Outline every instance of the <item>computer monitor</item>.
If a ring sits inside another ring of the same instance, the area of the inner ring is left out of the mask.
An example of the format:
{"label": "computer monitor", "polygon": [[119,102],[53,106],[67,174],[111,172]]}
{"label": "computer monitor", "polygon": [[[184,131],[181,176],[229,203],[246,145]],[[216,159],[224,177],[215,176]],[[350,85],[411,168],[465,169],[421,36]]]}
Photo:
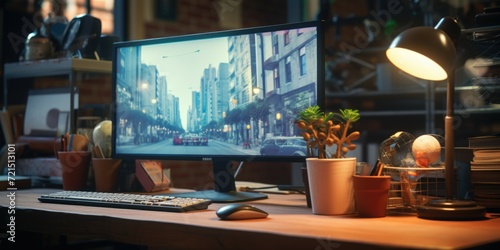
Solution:
{"label": "computer monitor", "polygon": [[212,161],[214,176],[214,190],[208,190],[176,195],[186,197],[200,197],[210,199],[214,202],[234,202],[267,198],[265,194],[236,191],[232,162],[305,162],[305,144],[294,122],[299,111],[311,105],[324,106],[324,60],[323,55],[324,39],[323,24],[319,21],[306,22],[170,37],[121,42],[114,43],[113,66],[113,102],[114,106],[112,138],[113,142],[113,157],[124,159],[143,159]]}

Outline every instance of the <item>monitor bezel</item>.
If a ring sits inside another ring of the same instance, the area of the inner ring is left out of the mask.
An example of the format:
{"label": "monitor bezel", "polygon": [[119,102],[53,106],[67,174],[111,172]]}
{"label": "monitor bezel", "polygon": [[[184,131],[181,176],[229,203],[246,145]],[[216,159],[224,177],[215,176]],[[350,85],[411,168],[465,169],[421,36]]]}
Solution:
{"label": "monitor bezel", "polygon": [[151,45],[155,44],[199,40],[215,38],[227,36],[234,36],[255,33],[269,32],[279,30],[286,30],[310,27],[317,27],[317,79],[319,79],[317,83],[317,105],[324,109],[325,101],[325,74],[324,69],[325,65],[324,50],[325,45],[324,28],[325,26],[324,21],[309,21],[307,22],[289,23],[238,29],[201,33],[190,34],[178,36],[155,38],[116,42],[113,45],[112,76],[112,113],[111,117],[112,121],[112,157],[115,158],[127,160],[148,159],[153,160],[170,160],[193,161],[211,161],[215,160],[220,161],[257,162],[305,162],[306,156],[281,156],[259,155],[212,155],[190,154],[175,155],[173,154],[151,154],[119,153],[116,151],[117,137],[117,131],[116,127],[117,113],[116,107],[117,101],[116,89],[117,85],[117,52],[121,47]]}

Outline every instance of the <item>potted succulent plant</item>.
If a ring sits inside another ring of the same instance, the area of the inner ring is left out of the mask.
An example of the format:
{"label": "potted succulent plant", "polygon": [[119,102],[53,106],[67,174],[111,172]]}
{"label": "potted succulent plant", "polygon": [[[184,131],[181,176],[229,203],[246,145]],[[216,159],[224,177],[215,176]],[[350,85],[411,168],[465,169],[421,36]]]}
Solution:
{"label": "potted succulent plant", "polygon": [[[309,156],[314,156],[316,151],[318,159],[333,158],[345,158],[345,156],[348,151],[356,149],[356,145],[351,142],[360,138],[360,131],[355,131],[348,134],[351,124],[359,120],[360,116],[358,110],[348,109],[340,109],[338,113],[328,112],[330,113],[324,113],[319,106],[310,106],[299,113],[298,121],[296,121],[297,127],[303,131],[302,135],[307,144]],[[330,154],[327,150],[327,146],[336,146],[335,152]]]}
{"label": "potted succulent plant", "polygon": [[360,135],[359,131],[349,132],[353,123],[359,120],[360,116],[358,110],[348,109],[342,109],[337,113],[332,112],[324,113],[319,106],[311,106],[300,112],[296,121],[297,127],[302,131],[302,135],[307,144],[307,148],[309,157],[306,159],[307,177],[312,209],[314,214],[333,215],[350,214],[355,212],[354,198],[352,177],[355,173],[356,163],[356,158],[352,157],[346,157],[347,152],[356,149],[356,145],[352,141],[359,139]]}

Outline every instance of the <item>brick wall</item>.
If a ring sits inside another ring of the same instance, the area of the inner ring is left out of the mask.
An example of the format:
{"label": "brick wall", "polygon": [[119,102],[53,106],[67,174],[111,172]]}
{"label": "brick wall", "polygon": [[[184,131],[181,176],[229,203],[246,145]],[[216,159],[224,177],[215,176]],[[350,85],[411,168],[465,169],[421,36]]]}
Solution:
{"label": "brick wall", "polygon": [[196,1],[188,0],[178,0],[176,21],[164,21],[156,20],[145,24],[145,38],[152,38],[215,31],[226,29],[221,26],[221,19],[229,18],[230,15],[239,8],[241,9],[241,28],[246,27],[251,27],[285,23],[287,22],[287,6],[286,1],[278,0],[256,1],[230,0],[200,0]]}
{"label": "brick wall", "polygon": [[[77,82],[79,95],[80,105],[89,104],[110,104],[112,99],[112,95],[111,76],[94,76],[78,79]],[[39,78],[34,81],[33,88],[38,89],[65,87],[69,86],[67,78],[59,78],[51,77],[49,78]]]}

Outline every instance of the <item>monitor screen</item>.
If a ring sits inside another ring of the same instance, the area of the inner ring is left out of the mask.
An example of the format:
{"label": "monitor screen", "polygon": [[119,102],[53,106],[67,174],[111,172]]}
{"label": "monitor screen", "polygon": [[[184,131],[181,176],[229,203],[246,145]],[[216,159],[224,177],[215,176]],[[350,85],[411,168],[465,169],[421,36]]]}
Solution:
{"label": "monitor screen", "polygon": [[[228,185],[215,185],[215,195],[233,195],[234,182],[229,162],[270,161],[305,162],[305,144],[294,122],[299,111],[311,105],[324,106],[324,86],[323,29],[322,22],[315,21],[181,36],[120,42],[114,44],[113,67],[113,157],[125,159],[151,159],[213,161],[214,176],[229,176]],[[233,201],[219,197],[209,197],[216,201]],[[250,199],[264,198],[259,196]],[[207,191],[203,196],[209,196]],[[244,194],[237,192],[236,196]]]}

